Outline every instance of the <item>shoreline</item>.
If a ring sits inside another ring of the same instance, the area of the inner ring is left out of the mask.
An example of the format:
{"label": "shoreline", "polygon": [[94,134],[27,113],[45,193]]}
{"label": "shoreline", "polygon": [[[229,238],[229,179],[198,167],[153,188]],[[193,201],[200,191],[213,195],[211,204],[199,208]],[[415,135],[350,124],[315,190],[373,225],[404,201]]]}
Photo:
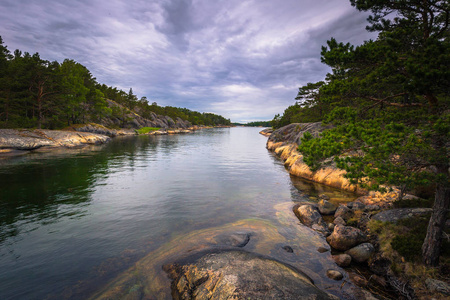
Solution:
{"label": "shoreline", "polygon": [[[329,202],[326,195],[319,195],[318,199],[310,203],[298,204],[292,208],[293,213],[302,224],[323,235],[333,252],[332,256],[338,266],[342,266],[349,275],[355,268],[359,274],[352,281],[355,285],[368,289],[375,295],[382,297],[405,297],[409,299],[443,299],[450,294],[450,284],[445,280],[437,280],[436,275],[430,276],[434,270],[424,270],[424,266],[405,259],[391,244],[394,236],[402,236],[396,233],[400,230],[408,230],[401,221],[425,218],[431,213],[432,209],[421,206],[393,206],[398,199],[399,191],[394,187],[392,192],[383,193],[371,191],[359,190],[344,177],[345,171],[337,169],[331,159],[325,167],[315,172],[311,172],[297,149],[304,133],[308,132],[316,136],[325,128],[319,123],[299,123],[288,125],[272,132],[270,128],[263,130],[259,133],[269,138],[265,147],[283,161],[286,169],[293,176],[353,193],[358,196],[354,201],[346,203],[333,203]],[[407,193],[403,198],[404,201],[413,201],[424,200]],[[390,291],[388,295],[384,295],[385,291]]]}
{"label": "shoreline", "polygon": [[184,134],[193,133],[198,130],[212,128],[227,128],[231,126],[193,126],[186,128],[164,128],[139,135],[135,129],[112,129],[96,124],[84,124],[69,127],[64,130],[34,129],[0,129],[0,158],[8,158],[23,155],[38,150],[46,150],[66,148],[71,149],[76,148],[80,148],[91,145],[95,145],[106,144],[113,138],[121,136],[146,135],[161,135]]}

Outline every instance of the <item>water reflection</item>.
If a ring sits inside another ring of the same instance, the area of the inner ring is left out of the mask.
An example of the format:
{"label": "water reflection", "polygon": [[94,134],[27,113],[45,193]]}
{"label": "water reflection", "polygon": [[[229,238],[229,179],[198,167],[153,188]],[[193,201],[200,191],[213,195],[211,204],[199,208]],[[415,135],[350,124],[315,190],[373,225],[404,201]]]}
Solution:
{"label": "water reflection", "polygon": [[[265,149],[266,138],[258,134],[258,128],[207,129],[194,134],[161,136],[145,136],[116,138],[106,145],[77,149],[38,153],[0,161],[0,299],[73,299],[86,298],[150,252],[161,251],[175,240],[184,241],[195,232],[207,232],[212,228],[223,228],[244,220],[262,220],[262,224],[281,225],[278,204],[304,201],[308,199],[305,194],[323,193],[318,187],[305,188],[302,183],[291,180],[282,163]],[[270,251],[268,243],[264,251]],[[297,188],[304,189],[300,194]]]}

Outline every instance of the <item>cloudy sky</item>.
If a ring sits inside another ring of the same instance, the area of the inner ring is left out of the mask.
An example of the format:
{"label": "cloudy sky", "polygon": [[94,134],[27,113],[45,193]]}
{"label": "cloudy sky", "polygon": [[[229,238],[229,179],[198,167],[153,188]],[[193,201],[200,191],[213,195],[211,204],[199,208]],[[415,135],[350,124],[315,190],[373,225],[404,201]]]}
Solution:
{"label": "cloudy sky", "polygon": [[272,119],[275,114],[283,112],[286,107],[294,103],[298,88],[308,82],[315,82],[323,79],[329,68],[320,63],[320,48],[331,37],[356,44],[376,36],[365,31],[367,15],[359,12],[351,6],[348,0],[0,0],[0,34],[10,51],[18,49],[32,53],[39,52],[43,59],[62,61],[66,58],[74,59],[88,68],[98,81],[128,91],[130,86],[138,97],[146,96],[151,101],[163,105],[186,107],[193,110],[217,113],[237,122]]}

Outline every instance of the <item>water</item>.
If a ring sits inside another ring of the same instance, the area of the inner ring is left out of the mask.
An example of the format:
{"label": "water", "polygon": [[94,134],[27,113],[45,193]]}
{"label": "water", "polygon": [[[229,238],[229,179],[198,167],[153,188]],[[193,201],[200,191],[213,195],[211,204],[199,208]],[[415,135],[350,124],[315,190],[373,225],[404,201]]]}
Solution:
{"label": "water", "polygon": [[[302,201],[319,190],[342,198],[342,193],[291,179],[281,162],[265,149],[266,138],[258,134],[259,128],[204,129],[193,134],[162,136],[144,136],[117,138],[105,145],[34,153],[11,159],[0,160],[0,299],[82,299],[103,293],[113,282],[129,276],[128,268],[136,264],[154,265],[156,270],[160,270],[160,263],[187,250],[189,244],[198,245],[215,233],[221,233],[241,229],[257,231],[264,227],[274,227],[276,232],[266,238],[257,234],[252,250],[284,260],[283,254],[276,251],[276,242],[289,242],[303,248],[301,258],[289,263],[303,267],[319,287],[339,295],[337,285],[324,278],[322,269],[331,263],[330,255],[319,257],[313,248],[325,241],[319,235],[297,223],[291,209],[295,202]],[[154,290],[165,298],[163,291],[165,287]],[[310,241],[298,240],[303,234]],[[160,271],[150,276],[165,276]]]}

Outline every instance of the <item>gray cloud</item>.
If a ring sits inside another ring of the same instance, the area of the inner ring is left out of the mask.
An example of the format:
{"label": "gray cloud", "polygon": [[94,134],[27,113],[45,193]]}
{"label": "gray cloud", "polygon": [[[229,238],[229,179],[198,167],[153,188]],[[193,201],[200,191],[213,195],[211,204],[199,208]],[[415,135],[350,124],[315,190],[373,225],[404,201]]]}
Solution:
{"label": "gray cloud", "polygon": [[136,0],[132,1],[116,0],[80,0],[76,1],[52,0],[39,1],[27,0],[3,0],[0,12],[0,33],[10,50],[18,48],[24,51],[40,53],[44,59],[61,61],[65,58],[74,59],[89,68],[98,81],[127,90],[131,87],[140,96],[146,96],[162,105],[186,107],[195,110],[218,113],[235,121],[247,121],[269,119],[293,103],[299,86],[323,79],[329,68],[320,63],[320,48],[331,37],[357,44],[375,36],[365,31],[365,15],[358,12],[350,5],[348,0],[246,0],[211,1],[205,0]]}

